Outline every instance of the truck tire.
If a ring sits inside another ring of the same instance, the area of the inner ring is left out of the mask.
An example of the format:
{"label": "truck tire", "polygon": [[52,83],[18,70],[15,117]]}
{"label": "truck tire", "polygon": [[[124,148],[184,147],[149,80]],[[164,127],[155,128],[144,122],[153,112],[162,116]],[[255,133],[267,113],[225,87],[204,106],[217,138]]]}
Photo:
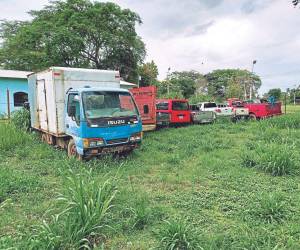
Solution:
{"label": "truck tire", "polygon": [[82,160],[83,159],[82,155],[78,154],[77,152],[76,145],[73,139],[71,139],[68,144],[67,150],[68,154],[68,157],[74,157],[79,160]]}
{"label": "truck tire", "polygon": [[249,120],[253,120],[253,121],[257,120],[257,118],[255,114],[251,113],[250,115],[249,113]]}

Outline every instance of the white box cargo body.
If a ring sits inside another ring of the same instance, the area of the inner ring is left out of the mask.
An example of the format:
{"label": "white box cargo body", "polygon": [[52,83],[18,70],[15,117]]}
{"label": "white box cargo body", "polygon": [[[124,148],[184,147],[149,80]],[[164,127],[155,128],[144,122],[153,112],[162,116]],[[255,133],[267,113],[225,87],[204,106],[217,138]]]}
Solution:
{"label": "white box cargo body", "polygon": [[65,96],[67,91],[71,88],[75,89],[82,88],[86,86],[102,88],[120,88],[120,76],[118,71],[97,70],[91,69],[68,68],[60,67],[52,67],[47,70],[39,73],[32,74],[28,76],[29,100],[30,104],[31,120],[31,126],[34,128],[59,137],[65,135],[65,101],[66,103]]}

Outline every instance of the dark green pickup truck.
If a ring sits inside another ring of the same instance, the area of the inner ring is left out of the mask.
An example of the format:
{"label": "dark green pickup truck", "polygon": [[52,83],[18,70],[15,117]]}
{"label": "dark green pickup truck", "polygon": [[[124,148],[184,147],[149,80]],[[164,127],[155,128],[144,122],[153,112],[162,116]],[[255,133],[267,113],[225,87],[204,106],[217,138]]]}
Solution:
{"label": "dark green pickup truck", "polygon": [[195,104],[190,104],[191,118],[192,122],[198,124],[207,123],[211,123],[215,121],[216,120],[216,116],[215,112],[211,111],[200,111],[200,109],[199,105]]}

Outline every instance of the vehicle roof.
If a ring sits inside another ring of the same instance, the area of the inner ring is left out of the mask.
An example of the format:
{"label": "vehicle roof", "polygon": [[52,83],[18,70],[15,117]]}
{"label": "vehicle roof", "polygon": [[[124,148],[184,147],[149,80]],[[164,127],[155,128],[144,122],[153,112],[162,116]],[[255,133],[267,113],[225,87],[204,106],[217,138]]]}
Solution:
{"label": "vehicle roof", "polygon": [[210,102],[200,102],[196,104],[202,104],[211,103],[215,103],[215,104],[217,103],[212,101]]}
{"label": "vehicle roof", "polygon": [[119,71],[111,70],[107,70],[93,69],[81,68],[63,67],[52,66],[44,70],[37,72],[32,72],[29,74],[27,75],[29,76],[33,74],[38,74],[47,72],[52,71],[60,70],[66,72],[85,72],[83,73],[90,72],[102,73],[109,74],[119,74]]}
{"label": "vehicle roof", "polygon": [[0,69],[0,77],[7,78],[23,79],[27,79],[27,76],[33,72],[24,71],[12,70],[6,70]]}
{"label": "vehicle roof", "polygon": [[188,102],[188,100],[186,99],[157,99],[156,102],[164,102],[175,101]]}
{"label": "vehicle roof", "polygon": [[81,92],[96,91],[103,91],[114,92],[118,92],[131,93],[126,89],[119,88],[103,87],[81,87],[83,88],[78,88],[70,89],[69,92],[78,92],[83,93]]}

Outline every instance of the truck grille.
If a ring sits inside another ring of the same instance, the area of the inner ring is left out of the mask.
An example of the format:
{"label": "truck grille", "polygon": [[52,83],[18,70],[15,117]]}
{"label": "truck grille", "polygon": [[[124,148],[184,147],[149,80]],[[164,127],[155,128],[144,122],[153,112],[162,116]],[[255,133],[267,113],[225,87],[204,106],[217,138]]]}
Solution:
{"label": "truck grille", "polygon": [[169,113],[164,113],[158,112],[160,113],[157,113],[156,117],[158,121],[166,121],[164,120],[168,121],[170,118],[170,117]]}
{"label": "truck grille", "polygon": [[122,138],[120,139],[116,139],[108,140],[107,143],[109,145],[117,144],[124,143],[128,142],[128,138]]}

